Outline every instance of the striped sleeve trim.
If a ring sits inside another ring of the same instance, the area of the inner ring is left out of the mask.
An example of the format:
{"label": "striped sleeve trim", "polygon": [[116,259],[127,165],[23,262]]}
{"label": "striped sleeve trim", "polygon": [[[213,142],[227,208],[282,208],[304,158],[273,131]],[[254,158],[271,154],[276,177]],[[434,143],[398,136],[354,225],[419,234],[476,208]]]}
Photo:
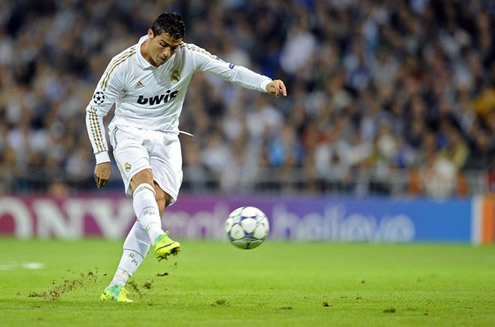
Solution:
{"label": "striped sleeve trim", "polygon": [[108,82],[112,73],[118,65],[119,65],[124,62],[136,53],[136,46],[132,46],[134,47],[131,47],[123,53],[118,57],[115,60],[108,68],[105,73],[100,85],[100,86],[102,90],[106,90],[107,86],[108,86]]}
{"label": "striped sleeve trim", "polygon": [[97,153],[105,151],[107,151],[100,126],[97,114],[96,115],[97,110],[95,107],[91,107],[88,111],[88,116],[90,127],[91,133],[96,146]]}
{"label": "striped sleeve trim", "polygon": [[183,48],[200,53],[212,59],[217,59],[217,57],[213,55],[209,52],[204,49],[197,46],[193,44],[183,43],[180,46]]}

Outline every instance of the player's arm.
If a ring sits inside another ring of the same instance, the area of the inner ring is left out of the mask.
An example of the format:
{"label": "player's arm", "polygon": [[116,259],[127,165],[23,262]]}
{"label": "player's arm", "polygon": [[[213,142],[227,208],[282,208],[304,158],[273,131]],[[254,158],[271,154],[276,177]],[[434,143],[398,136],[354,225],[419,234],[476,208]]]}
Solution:
{"label": "player's arm", "polygon": [[280,95],[287,96],[287,91],[284,82],[281,80],[273,80],[267,76],[261,75],[247,68],[229,63],[213,55],[201,48],[191,45],[189,50],[190,50],[195,61],[195,66],[197,70],[212,73],[223,79],[231,82],[246,88],[272,94],[278,97]]}
{"label": "player's arm", "polygon": [[94,176],[96,184],[98,188],[104,187],[109,181],[111,174],[110,158],[108,152],[108,146],[103,119],[116,101],[122,89],[118,71],[115,66],[112,60],[100,80],[94,92],[91,100],[86,109],[86,125],[89,138],[92,146],[96,161]]}

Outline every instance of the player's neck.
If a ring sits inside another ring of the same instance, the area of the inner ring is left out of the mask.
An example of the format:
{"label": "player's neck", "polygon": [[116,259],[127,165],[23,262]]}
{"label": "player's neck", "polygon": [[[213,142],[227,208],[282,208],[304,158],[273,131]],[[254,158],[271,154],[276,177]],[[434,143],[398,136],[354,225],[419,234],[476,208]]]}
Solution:
{"label": "player's neck", "polygon": [[145,40],[141,45],[141,53],[145,60],[149,62],[152,66],[157,67],[156,63],[154,62],[149,54],[148,48],[149,42],[149,40]]}

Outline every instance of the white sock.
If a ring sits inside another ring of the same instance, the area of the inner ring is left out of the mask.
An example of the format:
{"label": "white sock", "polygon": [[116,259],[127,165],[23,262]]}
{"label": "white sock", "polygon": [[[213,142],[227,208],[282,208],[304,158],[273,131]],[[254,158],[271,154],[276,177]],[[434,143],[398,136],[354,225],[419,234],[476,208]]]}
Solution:
{"label": "white sock", "polygon": [[109,285],[110,287],[116,285],[125,286],[127,281],[130,276],[127,272],[120,269],[117,269],[117,271],[114,276],[114,277]]}
{"label": "white sock", "polygon": [[137,221],[130,231],[124,243],[124,251],[116,272],[109,286],[118,285],[125,285],[129,277],[133,275],[143,261],[147,254],[151,244],[148,234],[141,226]]}
{"label": "white sock", "polygon": [[161,219],[159,213],[158,205],[155,198],[155,192],[153,186],[146,183],[142,183],[134,190],[133,197],[133,207],[138,221],[148,234],[152,243],[154,243],[157,237],[164,233],[161,227]]}

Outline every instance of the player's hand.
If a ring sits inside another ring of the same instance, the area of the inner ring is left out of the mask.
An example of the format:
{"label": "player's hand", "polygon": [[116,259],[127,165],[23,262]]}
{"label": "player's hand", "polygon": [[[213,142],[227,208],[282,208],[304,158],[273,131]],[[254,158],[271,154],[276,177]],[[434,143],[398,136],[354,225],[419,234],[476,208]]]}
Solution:
{"label": "player's hand", "polygon": [[103,163],[97,164],[94,171],[94,176],[97,187],[100,188],[106,186],[110,178],[111,174],[111,167],[110,162],[105,162]]}
{"label": "player's hand", "polygon": [[282,80],[274,80],[268,84],[266,88],[267,92],[276,96],[277,97],[281,95],[286,96],[287,96],[287,91],[285,86]]}

